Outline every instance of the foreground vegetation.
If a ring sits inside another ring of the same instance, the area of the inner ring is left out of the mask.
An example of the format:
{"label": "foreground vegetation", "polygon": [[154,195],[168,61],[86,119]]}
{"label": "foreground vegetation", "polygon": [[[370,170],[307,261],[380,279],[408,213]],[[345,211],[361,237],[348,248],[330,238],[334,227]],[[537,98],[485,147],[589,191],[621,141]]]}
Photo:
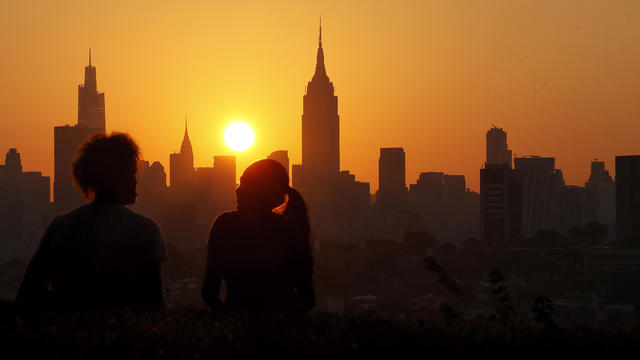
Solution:
{"label": "foreground vegetation", "polygon": [[240,356],[263,357],[275,354],[279,357],[330,358],[340,355],[360,358],[385,356],[421,358],[443,355],[471,354],[475,356],[512,356],[518,353],[534,356],[569,354],[610,355],[617,351],[640,351],[640,329],[626,330],[576,328],[560,330],[556,328],[509,324],[493,320],[474,321],[441,319],[410,321],[384,319],[371,314],[352,316],[339,316],[322,313],[300,316],[276,314],[262,315],[187,309],[166,309],[135,312],[124,308],[106,312],[90,312],[28,316],[19,315],[12,304],[3,302],[0,306],[0,337],[4,354],[12,353],[21,358],[89,358],[93,359],[114,358],[124,359],[163,358],[195,359]]}

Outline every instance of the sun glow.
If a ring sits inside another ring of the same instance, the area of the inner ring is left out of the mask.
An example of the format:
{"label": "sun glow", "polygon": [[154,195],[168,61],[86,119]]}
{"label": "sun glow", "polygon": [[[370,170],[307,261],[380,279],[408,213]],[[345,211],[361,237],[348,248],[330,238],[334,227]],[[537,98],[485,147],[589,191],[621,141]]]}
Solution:
{"label": "sun glow", "polygon": [[253,130],[250,125],[244,122],[240,121],[235,121],[227,126],[224,133],[224,140],[226,144],[231,150],[238,151],[244,151],[248,149],[253,143],[255,139],[255,135]]}

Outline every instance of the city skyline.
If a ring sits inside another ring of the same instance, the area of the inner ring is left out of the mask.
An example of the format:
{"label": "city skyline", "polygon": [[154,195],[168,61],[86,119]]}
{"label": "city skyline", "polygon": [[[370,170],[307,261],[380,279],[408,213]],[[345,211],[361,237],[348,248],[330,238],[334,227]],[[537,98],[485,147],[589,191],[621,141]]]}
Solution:
{"label": "city skyline", "polygon": [[[379,148],[401,146],[406,150],[407,184],[414,183],[422,171],[438,171],[465,175],[469,188],[479,191],[479,173],[484,157],[484,133],[492,122],[509,132],[509,145],[515,155],[531,154],[554,157],[568,184],[583,185],[588,178],[589,164],[594,158],[603,159],[614,176],[613,156],[637,153],[633,141],[634,124],[628,120],[637,118],[640,112],[629,96],[637,92],[631,80],[608,79],[604,70],[633,62],[637,54],[620,46],[625,43],[624,22],[613,28],[621,30],[620,38],[602,33],[596,40],[575,44],[577,49],[560,53],[565,59],[549,53],[538,58],[538,66],[550,61],[552,67],[564,68],[565,62],[575,64],[579,52],[594,51],[597,56],[607,47],[616,46],[607,57],[592,57],[573,73],[577,84],[561,86],[563,76],[546,73],[542,78],[550,98],[541,102],[539,92],[526,103],[509,98],[499,104],[488,100],[468,102],[473,89],[482,93],[519,89],[522,94],[536,90],[531,81],[533,61],[527,61],[519,68],[506,67],[520,74],[520,88],[505,79],[479,87],[479,72],[496,68],[477,66],[478,73],[469,73],[471,63],[457,62],[465,70],[449,80],[450,87],[442,87],[445,76],[456,66],[447,67],[439,62],[447,59],[446,53],[426,58],[423,50],[403,59],[412,63],[427,59],[426,70],[416,64],[411,69],[419,72],[415,79],[408,79],[396,60],[377,58],[369,41],[376,40],[377,51],[404,48],[407,40],[387,34],[384,26],[375,29],[364,20],[362,34],[347,25],[342,17],[330,12],[324,16],[326,63],[337,85],[336,95],[340,97],[341,169],[348,169],[377,189],[377,160]],[[75,117],[75,88],[81,80],[80,67],[86,66],[86,51],[90,45],[93,50],[93,65],[100,67],[98,77],[99,87],[107,96],[107,130],[127,131],[139,142],[146,160],[169,164],[169,153],[178,150],[184,112],[188,111],[196,166],[207,165],[213,155],[230,154],[222,141],[222,129],[233,120],[241,117],[256,127],[257,141],[253,149],[238,156],[238,170],[242,171],[247,164],[278,149],[288,149],[292,164],[301,162],[300,116],[302,109],[300,95],[312,71],[316,34],[317,12],[310,12],[282,29],[297,29],[277,44],[272,43],[281,35],[270,30],[259,34],[247,30],[265,23],[250,24],[244,18],[240,22],[244,29],[227,24],[232,34],[239,36],[234,46],[245,55],[256,49],[270,49],[274,55],[261,58],[261,65],[249,60],[229,51],[229,43],[200,45],[195,37],[184,47],[185,53],[166,54],[151,46],[146,53],[126,42],[120,46],[105,41],[105,34],[88,30],[74,46],[60,44],[47,66],[35,67],[26,59],[35,49],[20,49],[10,42],[10,55],[3,63],[3,69],[18,69],[5,77],[15,99],[10,104],[8,95],[2,99],[6,118],[16,120],[4,122],[0,144],[6,148],[18,148],[23,156],[25,169],[40,171],[46,176],[53,176],[51,126],[72,123]],[[458,97],[472,109],[484,109],[475,117],[460,114],[444,96],[465,83],[467,88]],[[587,2],[568,23],[575,25],[596,13],[597,5]],[[239,82],[230,81],[215,70],[216,61],[224,61],[231,73],[244,72]],[[483,16],[493,17],[500,6],[488,6],[478,15],[466,15],[477,21]],[[375,86],[362,75],[374,65],[380,70]],[[576,107],[576,97],[581,94],[603,95],[597,102],[585,101]],[[276,73],[280,78],[274,94],[268,94],[265,87]],[[393,113],[385,101],[373,101],[365,95],[392,96]],[[531,45],[519,43],[510,48],[520,55],[532,50]],[[426,37],[426,44],[435,49],[445,45],[445,40]],[[349,51],[349,41],[361,41],[366,51]],[[175,61],[167,75],[159,71],[167,57]],[[531,36],[528,24],[512,33],[517,37]],[[168,20],[167,6],[162,6],[154,16]],[[409,96],[402,90],[400,79],[417,93]],[[484,51],[497,45],[491,41],[476,60],[486,60]],[[357,15],[366,18],[380,16],[375,10]],[[446,17],[459,16],[451,9],[440,9]],[[422,35],[430,35],[421,24],[413,23]],[[510,12],[525,5],[519,4],[501,7]],[[599,24],[609,26],[611,20],[598,17]],[[581,114],[590,120],[575,126]],[[181,66],[183,61],[209,66]],[[506,61],[512,57],[501,54],[495,61]],[[166,91],[158,98],[153,86]],[[528,111],[542,104],[545,111]],[[636,79],[636,72],[626,73],[628,79]],[[389,69],[397,71],[395,79],[389,77]],[[31,106],[22,104],[28,93]],[[614,61],[617,55],[624,54],[626,59]],[[192,33],[179,25],[183,35]],[[553,46],[560,44],[542,36]],[[585,85],[579,92],[571,86]],[[393,91],[406,96],[398,100]],[[552,21],[554,27],[569,27]],[[67,39],[79,40],[65,32]],[[141,9],[132,6],[132,15]],[[19,36],[24,28],[17,26]],[[77,11],[90,11],[91,6]],[[40,86],[31,86],[36,79]]]}

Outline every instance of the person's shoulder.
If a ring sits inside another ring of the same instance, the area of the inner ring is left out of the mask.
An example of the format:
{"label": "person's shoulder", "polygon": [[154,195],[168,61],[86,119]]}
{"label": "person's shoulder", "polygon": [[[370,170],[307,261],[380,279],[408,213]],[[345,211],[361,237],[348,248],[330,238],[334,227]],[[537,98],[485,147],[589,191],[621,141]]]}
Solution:
{"label": "person's shoulder", "polygon": [[91,208],[91,204],[84,204],[68,211],[58,216],[57,217],[57,218],[64,219],[74,218],[80,216],[89,212]]}
{"label": "person's shoulder", "polygon": [[210,237],[214,236],[214,234],[220,235],[227,232],[229,229],[234,228],[238,221],[240,214],[236,211],[227,211],[219,214],[214,220],[211,228]]}
{"label": "person's shoulder", "polygon": [[85,204],[54,217],[46,228],[41,241],[41,248],[53,248],[58,246],[62,242],[66,242],[78,226],[87,222],[87,213],[90,212],[89,205]]}
{"label": "person's shoulder", "polygon": [[83,221],[83,218],[87,216],[91,211],[91,205],[87,204],[84,204],[57,216],[53,219],[50,226],[53,227],[66,226],[64,225],[72,224],[77,221]]}
{"label": "person's shoulder", "polygon": [[240,215],[238,211],[227,211],[220,213],[214,220],[214,226],[217,225],[225,224],[237,221]]}

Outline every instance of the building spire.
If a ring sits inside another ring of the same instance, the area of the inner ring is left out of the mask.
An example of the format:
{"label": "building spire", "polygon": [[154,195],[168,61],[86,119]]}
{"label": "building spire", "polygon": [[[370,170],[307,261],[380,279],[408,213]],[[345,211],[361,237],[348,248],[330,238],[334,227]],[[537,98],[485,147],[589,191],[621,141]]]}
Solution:
{"label": "building spire", "polygon": [[89,48],[89,67],[91,67],[91,48]]}
{"label": "building spire", "polygon": [[192,148],[188,134],[187,118],[187,114],[185,112],[185,131],[181,147],[180,153],[185,154],[183,153],[191,154],[188,156],[193,156]]}
{"label": "building spire", "polygon": [[187,118],[187,114],[185,111],[185,130],[184,137],[183,141],[187,141],[190,142],[188,134],[188,125]]}
{"label": "building spire", "polygon": [[324,54],[322,46],[322,31],[321,18],[320,16],[319,37],[319,43],[317,53],[317,59],[315,73],[313,79],[320,78],[328,78],[324,62]]}
{"label": "building spire", "polygon": [[322,27],[321,16],[320,14],[319,25],[319,45],[321,48],[322,44]]}

